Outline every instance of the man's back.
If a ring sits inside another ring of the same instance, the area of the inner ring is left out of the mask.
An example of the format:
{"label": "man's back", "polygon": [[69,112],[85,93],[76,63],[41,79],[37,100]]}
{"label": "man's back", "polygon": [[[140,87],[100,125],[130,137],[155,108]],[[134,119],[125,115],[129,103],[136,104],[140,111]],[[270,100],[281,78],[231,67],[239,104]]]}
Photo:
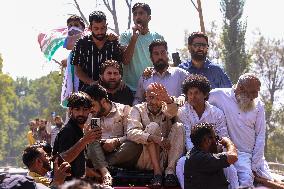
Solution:
{"label": "man's back", "polygon": [[229,166],[226,155],[221,153],[219,154],[215,154],[207,153],[198,149],[193,148],[189,155],[186,159],[184,169],[184,184],[185,188],[204,189],[227,189],[229,184],[224,174],[223,169],[224,168]]}

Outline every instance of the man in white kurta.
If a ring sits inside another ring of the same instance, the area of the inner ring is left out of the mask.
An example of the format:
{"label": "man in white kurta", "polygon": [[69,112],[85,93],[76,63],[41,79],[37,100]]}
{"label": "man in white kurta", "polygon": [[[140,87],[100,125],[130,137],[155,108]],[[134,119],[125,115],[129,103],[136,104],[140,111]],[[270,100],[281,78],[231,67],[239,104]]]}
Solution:
{"label": "man in white kurta", "polygon": [[270,175],[268,166],[264,158],[265,132],[265,111],[263,103],[257,98],[261,83],[255,75],[251,74],[243,74],[239,79],[236,87],[223,89],[215,89],[210,92],[209,102],[222,110],[225,115],[228,127],[229,136],[236,146],[238,150],[238,161],[234,164],[238,173],[239,184],[246,187],[253,186],[254,172],[260,177],[268,179],[272,179],[271,175]]}
{"label": "man in white kurta", "polygon": [[[219,137],[228,137],[228,133],[226,124],[226,120],[223,112],[218,108],[208,103],[207,101],[210,90],[210,85],[209,80],[205,77],[201,75],[190,75],[184,82],[182,88],[183,88],[183,92],[186,96],[187,101],[178,111],[178,117],[180,122],[184,124],[185,131],[186,149],[189,153],[193,147],[190,137],[192,127],[199,123],[213,123],[215,132]],[[230,183],[230,188],[238,188],[238,183],[237,178],[236,171],[232,165],[229,167],[224,169],[225,174]],[[185,156],[180,158],[177,164],[176,169],[176,174],[180,183],[181,187],[184,188],[184,170]]]}

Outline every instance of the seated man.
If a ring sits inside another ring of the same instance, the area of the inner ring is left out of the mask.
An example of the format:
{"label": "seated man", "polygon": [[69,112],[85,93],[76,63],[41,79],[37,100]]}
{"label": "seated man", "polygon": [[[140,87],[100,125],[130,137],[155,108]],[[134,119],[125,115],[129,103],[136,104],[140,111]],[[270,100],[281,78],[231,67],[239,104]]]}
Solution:
{"label": "seated man", "polygon": [[92,114],[93,117],[100,118],[100,126],[102,130],[102,138],[100,142],[96,141],[87,146],[87,151],[88,157],[92,162],[95,169],[99,169],[101,173],[104,184],[108,185],[112,184],[111,180],[111,176],[108,171],[107,166],[115,166],[125,168],[130,168],[135,166],[140,155],[142,151],[142,145],[137,144],[131,141],[128,141],[126,137],[127,125],[127,119],[129,112],[132,108],[130,106],[112,102],[108,98],[107,92],[102,86],[98,85],[94,85],[87,87],[85,92],[91,97],[93,101]]}
{"label": "seated man", "polygon": [[230,137],[238,149],[239,160],[233,165],[236,167],[240,186],[245,187],[249,187],[253,186],[254,177],[253,172],[260,177],[267,179],[272,179],[267,163],[264,158],[265,132],[265,111],[264,106],[258,96],[261,84],[260,80],[255,75],[250,73],[247,73],[240,76],[236,86],[232,88],[215,89],[210,92],[209,102],[219,108],[224,112]]}
{"label": "seated man", "polygon": [[234,145],[228,137],[224,137],[218,142],[221,144],[227,149],[227,152],[217,153],[217,142],[215,133],[213,128],[213,124],[205,123],[198,123],[192,130],[190,136],[191,140],[193,144],[193,148],[188,154],[186,158],[184,169],[184,187],[187,189],[191,188],[198,189],[214,188],[215,189],[228,189],[228,183],[223,171],[223,168],[228,167],[237,161],[237,151]]}
{"label": "seated man", "polygon": [[112,60],[106,60],[100,67],[100,84],[107,90],[108,98],[112,101],[118,103],[132,106],[133,101],[134,97],[132,92],[129,87],[125,85],[123,86],[122,80],[122,76],[123,72],[122,65],[117,62],[118,61]]}
{"label": "seated man", "polygon": [[84,151],[87,145],[101,138],[101,129],[99,128],[91,129],[84,125],[87,119],[91,109],[92,101],[90,97],[86,93],[82,92],[78,92],[70,95],[68,99],[68,105],[71,117],[68,122],[60,131],[57,135],[54,143],[53,154],[54,155],[59,153],[63,159],[71,164],[71,176],[66,179],[70,180],[73,178],[81,178],[85,173],[85,167],[86,161]]}
{"label": "seated man", "polygon": [[55,161],[54,166],[54,177],[53,179],[48,177],[47,174],[51,169],[50,162],[50,158],[47,152],[45,152],[43,147],[39,144],[37,145],[33,145],[26,148],[25,149],[23,153],[22,158],[23,162],[27,167],[29,169],[28,176],[31,176],[35,181],[35,182],[43,184],[47,186],[57,186],[64,183],[65,178],[70,174],[65,170],[70,169],[70,164],[67,162],[63,162],[58,168],[57,161],[58,160]]}
{"label": "seated man", "polygon": [[129,116],[128,131],[127,138],[139,144],[143,144],[143,151],[138,161],[137,167],[141,169],[154,169],[154,178],[152,182],[152,185],[157,187],[162,185],[162,172],[165,168],[165,186],[177,186],[177,181],[175,175],[175,168],[176,162],[182,155],[184,147],[184,133],[183,126],[176,122],[177,109],[177,105],[173,103],[173,99],[168,94],[164,86],[157,83],[152,83],[147,87],[146,94],[146,102],[136,105],[133,107]]}
{"label": "seated man", "polygon": [[[185,94],[187,102],[185,103],[183,107],[179,108],[178,117],[180,121],[184,125],[185,129],[186,145],[186,149],[188,152],[192,150],[193,146],[190,136],[191,130],[193,126],[199,123],[205,122],[212,123],[214,127],[216,134],[220,137],[228,137],[228,133],[227,129],[226,120],[223,112],[218,108],[208,103],[207,101],[209,97],[210,87],[210,82],[205,76],[201,75],[194,75],[187,77],[182,86],[183,93]],[[234,189],[239,187],[238,182],[237,174],[235,169],[232,164],[229,169],[224,170],[227,178],[230,183],[230,188]],[[184,188],[184,166],[185,156],[178,161],[176,169],[177,176],[182,188]]]}

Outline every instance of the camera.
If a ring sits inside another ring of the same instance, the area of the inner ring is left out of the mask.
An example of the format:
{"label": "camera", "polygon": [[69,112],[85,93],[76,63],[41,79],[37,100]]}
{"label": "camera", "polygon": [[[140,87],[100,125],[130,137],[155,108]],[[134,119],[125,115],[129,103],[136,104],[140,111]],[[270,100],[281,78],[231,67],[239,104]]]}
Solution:
{"label": "camera", "polygon": [[91,118],[91,129],[93,129],[97,127],[100,127],[100,118]]}

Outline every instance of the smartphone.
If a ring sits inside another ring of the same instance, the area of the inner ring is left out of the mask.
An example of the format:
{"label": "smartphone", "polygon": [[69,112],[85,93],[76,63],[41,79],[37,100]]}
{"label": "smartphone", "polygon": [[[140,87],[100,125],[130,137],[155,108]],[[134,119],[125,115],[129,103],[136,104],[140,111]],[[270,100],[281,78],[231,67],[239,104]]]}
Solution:
{"label": "smartphone", "polygon": [[[65,161],[59,153],[58,153],[52,157],[51,161],[54,163],[54,162],[57,157],[57,161],[58,167]],[[67,169],[66,172],[67,173],[71,173],[71,167]],[[54,165],[53,166],[54,168]]]}
{"label": "smartphone", "polygon": [[93,129],[97,127],[100,127],[100,118],[91,118],[91,129]]}

